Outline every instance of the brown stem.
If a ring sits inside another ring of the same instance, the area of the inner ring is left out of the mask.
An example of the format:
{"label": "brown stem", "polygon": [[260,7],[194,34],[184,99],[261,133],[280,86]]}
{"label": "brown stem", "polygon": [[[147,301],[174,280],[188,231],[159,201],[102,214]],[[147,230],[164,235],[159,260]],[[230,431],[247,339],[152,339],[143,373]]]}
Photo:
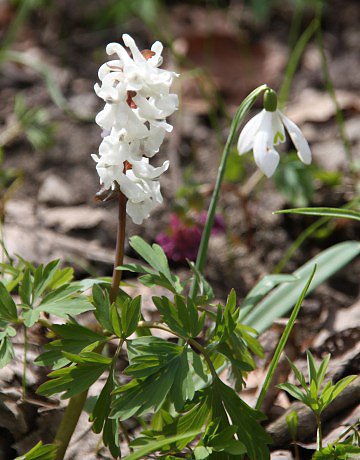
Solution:
{"label": "brown stem", "polygon": [[120,192],[119,197],[118,225],[117,230],[116,248],[114,266],[112,280],[112,284],[110,294],[110,301],[113,302],[116,300],[122,275],[122,271],[115,268],[123,264],[125,241],[126,213],[126,203],[127,199],[124,194]]}
{"label": "brown stem", "polygon": [[[71,398],[65,412],[55,437],[54,443],[58,446],[56,457],[56,460],[63,460],[64,457],[72,436],[75,430],[87,398],[88,389],[87,390]],[[110,298],[111,302],[115,301],[117,296],[122,274],[122,270],[116,270],[116,267],[123,264],[125,235],[126,211],[126,197],[119,191],[119,210],[115,258]],[[98,348],[93,351],[101,353],[104,346],[102,343]]]}

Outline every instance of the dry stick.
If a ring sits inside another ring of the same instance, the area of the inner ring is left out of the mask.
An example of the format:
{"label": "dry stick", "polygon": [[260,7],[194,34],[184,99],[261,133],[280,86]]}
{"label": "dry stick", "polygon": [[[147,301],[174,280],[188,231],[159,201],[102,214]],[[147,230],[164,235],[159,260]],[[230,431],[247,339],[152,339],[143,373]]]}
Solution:
{"label": "dry stick", "polygon": [[[63,460],[72,436],[75,430],[87,398],[88,389],[87,390],[71,398],[65,412],[55,437],[54,442],[58,447],[56,456],[56,460]],[[117,296],[122,274],[122,270],[116,270],[117,267],[123,264],[125,236],[126,212],[126,197],[119,191],[119,209],[115,259],[110,297],[111,302],[115,301]],[[102,351],[103,345],[100,345],[95,351],[100,352]]]}

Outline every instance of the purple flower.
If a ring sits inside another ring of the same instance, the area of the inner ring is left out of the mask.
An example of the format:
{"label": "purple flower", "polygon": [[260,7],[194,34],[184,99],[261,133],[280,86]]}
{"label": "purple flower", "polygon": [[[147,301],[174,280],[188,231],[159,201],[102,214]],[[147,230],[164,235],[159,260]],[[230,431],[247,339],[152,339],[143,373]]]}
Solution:
{"label": "purple flower", "polygon": [[[202,233],[206,220],[207,212],[202,212],[201,214],[197,215],[193,218],[185,221],[179,218],[178,214],[172,213],[170,216],[170,222],[168,230],[159,234],[156,239],[157,243],[162,247],[168,258],[176,262],[184,262],[188,259],[194,261],[196,260],[197,254],[201,239]],[[225,225],[224,220],[221,215],[216,215],[212,232],[212,234],[218,234],[225,231]]]}

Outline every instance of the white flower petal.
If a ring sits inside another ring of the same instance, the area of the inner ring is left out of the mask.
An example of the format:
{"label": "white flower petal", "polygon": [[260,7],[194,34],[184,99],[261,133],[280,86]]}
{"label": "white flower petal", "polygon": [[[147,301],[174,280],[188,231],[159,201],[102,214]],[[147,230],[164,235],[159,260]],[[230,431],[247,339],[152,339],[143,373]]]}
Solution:
{"label": "white flower petal", "polygon": [[131,36],[127,34],[123,34],[122,39],[123,37],[124,44],[129,48],[130,48],[133,58],[135,62],[142,62],[146,61],[145,57],[142,55],[137,46],[134,40]]}
{"label": "white flower petal", "polygon": [[246,153],[252,150],[255,136],[261,124],[264,114],[264,109],[262,111],[249,120],[244,127],[241,132],[239,138],[237,146],[239,155],[241,155]]}
{"label": "white flower petal", "polygon": [[260,169],[267,177],[271,177],[274,173],[278,165],[280,158],[278,152],[269,145],[269,134],[265,131],[261,131],[256,134],[253,147],[254,157],[256,163]]}
{"label": "white flower petal", "polygon": [[273,111],[272,122],[272,128],[274,133],[274,137],[273,141],[274,145],[285,142],[285,131],[283,123],[281,119],[279,111],[275,111],[274,113]]}
{"label": "white flower petal", "polygon": [[283,114],[281,112],[280,115],[285,126],[297,151],[298,156],[302,162],[306,164],[310,164],[312,160],[311,150],[307,141],[298,126]]}

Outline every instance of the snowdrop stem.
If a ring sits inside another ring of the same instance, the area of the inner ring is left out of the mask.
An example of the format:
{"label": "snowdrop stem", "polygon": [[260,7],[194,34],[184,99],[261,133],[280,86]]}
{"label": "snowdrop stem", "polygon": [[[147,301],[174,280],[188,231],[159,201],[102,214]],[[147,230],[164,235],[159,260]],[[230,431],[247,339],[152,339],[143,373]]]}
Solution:
{"label": "snowdrop stem", "polygon": [[124,253],[125,239],[126,215],[126,203],[127,199],[123,193],[119,192],[118,224],[117,231],[116,245],[114,266],[112,280],[112,284],[110,294],[110,301],[115,303],[117,296],[122,275],[122,271],[117,269],[117,267],[123,264]]}
{"label": "snowdrop stem", "polygon": [[[246,97],[239,107],[233,119],[230,130],[223,152],[221,161],[219,167],[216,182],[207,214],[207,218],[202,235],[202,236],[196,262],[196,269],[200,272],[202,272],[206,261],[209,240],[214,222],[215,214],[221,186],[225,172],[228,158],[235,138],[240,125],[251,108],[258,96],[266,90],[269,87],[265,84],[258,87]],[[192,298],[196,297],[198,289],[198,285],[194,277],[190,292]]]}

